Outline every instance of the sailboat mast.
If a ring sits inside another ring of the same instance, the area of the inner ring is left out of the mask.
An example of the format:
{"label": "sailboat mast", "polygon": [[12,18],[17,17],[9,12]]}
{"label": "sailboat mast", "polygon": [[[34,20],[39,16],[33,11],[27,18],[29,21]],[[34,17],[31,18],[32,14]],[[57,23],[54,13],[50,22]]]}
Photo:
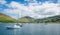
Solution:
{"label": "sailboat mast", "polygon": [[18,12],[17,23],[19,23],[19,12]]}

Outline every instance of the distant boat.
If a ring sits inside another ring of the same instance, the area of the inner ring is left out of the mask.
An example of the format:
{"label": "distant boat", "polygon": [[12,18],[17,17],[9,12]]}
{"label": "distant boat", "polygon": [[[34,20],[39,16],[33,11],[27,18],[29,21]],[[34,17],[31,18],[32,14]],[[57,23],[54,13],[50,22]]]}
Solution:
{"label": "distant boat", "polygon": [[15,24],[19,26],[22,27],[22,24],[20,23]]}

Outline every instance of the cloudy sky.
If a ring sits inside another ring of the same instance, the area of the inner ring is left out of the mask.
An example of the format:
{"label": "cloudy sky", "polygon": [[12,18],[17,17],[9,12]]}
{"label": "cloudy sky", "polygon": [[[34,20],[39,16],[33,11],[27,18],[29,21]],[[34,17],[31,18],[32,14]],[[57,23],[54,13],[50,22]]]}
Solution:
{"label": "cloudy sky", "polygon": [[57,15],[60,15],[60,4],[59,6],[60,2],[59,4],[60,1],[56,0],[0,0],[0,13],[3,13],[8,15],[14,18],[18,18],[17,15],[18,17],[18,13],[20,18],[25,16],[29,16],[35,18],[43,18]]}

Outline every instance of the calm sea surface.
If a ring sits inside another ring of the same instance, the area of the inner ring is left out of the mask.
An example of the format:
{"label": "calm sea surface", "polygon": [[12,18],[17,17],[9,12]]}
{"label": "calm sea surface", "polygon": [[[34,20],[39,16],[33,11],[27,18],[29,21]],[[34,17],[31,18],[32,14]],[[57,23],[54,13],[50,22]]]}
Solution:
{"label": "calm sea surface", "polygon": [[24,24],[23,27],[22,27],[19,29],[9,29],[5,28],[8,26],[12,26],[14,24],[0,24],[0,35],[60,35],[60,24]]}

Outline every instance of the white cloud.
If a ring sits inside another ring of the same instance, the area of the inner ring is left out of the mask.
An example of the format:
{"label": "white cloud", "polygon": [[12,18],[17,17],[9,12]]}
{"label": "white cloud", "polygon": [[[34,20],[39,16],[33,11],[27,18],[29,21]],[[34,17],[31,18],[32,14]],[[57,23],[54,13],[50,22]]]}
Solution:
{"label": "white cloud", "polygon": [[[41,2],[39,3],[35,1],[37,0],[35,0],[32,2],[28,4],[30,5],[24,6],[25,5],[17,2],[12,1],[9,5],[6,5],[10,8],[13,8],[11,9],[6,9],[4,10],[8,13],[15,14],[17,14],[18,11],[20,14],[20,16],[28,16],[26,15],[36,18],[42,18],[52,16],[56,15],[60,15],[60,8],[58,6],[58,2],[57,4],[46,2],[45,2],[41,4]],[[29,1],[31,0],[28,0]],[[26,1],[26,0],[25,0],[25,1]]]}
{"label": "white cloud", "polygon": [[60,0],[58,0],[58,1],[59,6],[58,4],[59,8],[60,6]]}
{"label": "white cloud", "polygon": [[6,4],[6,1],[4,0],[0,0],[0,4]]}
{"label": "white cloud", "polygon": [[60,3],[60,0],[58,0],[58,3]]}
{"label": "white cloud", "polygon": [[36,0],[25,0],[23,1],[32,2],[36,2]]}

